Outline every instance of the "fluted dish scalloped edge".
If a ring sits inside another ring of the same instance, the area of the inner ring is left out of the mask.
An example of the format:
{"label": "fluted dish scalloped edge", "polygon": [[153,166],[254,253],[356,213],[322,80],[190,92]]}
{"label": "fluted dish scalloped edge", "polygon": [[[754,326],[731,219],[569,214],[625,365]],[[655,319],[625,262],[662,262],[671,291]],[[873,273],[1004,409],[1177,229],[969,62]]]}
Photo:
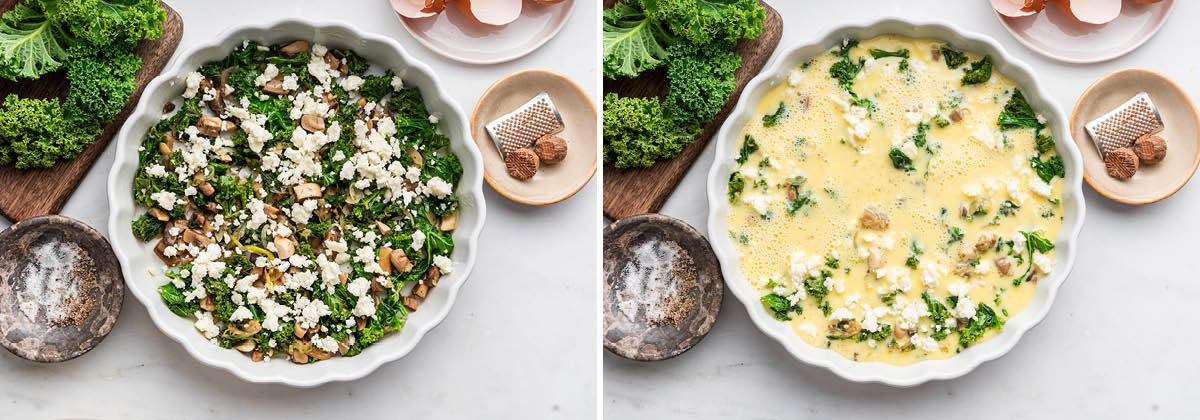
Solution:
{"label": "fluted dish scalloped edge", "polygon": [[[768,336],[777,341],[798,360],[827,369],[844,379],[856,382],[873,382],[902,387],[913,386],[932,380],[952,379],[966,374],[984,362],[998,358],[1012,349],[1024,333],[1044,320],[1059,289],[1071,270],[1077,253],[1077,239],[1084,219],[1085,207],[1082,191],[1082,158],[1066,127],[1069,122],[1059,107],[1036,81],[1031,67],[1007,53],[997,41],[982,34],[963,30],[949,23],[885,18],[863,23],[842,25],[820,32],[818,42],[783,50],[747,86],[735,107],[717,135],[715,159],[709,171],[708,188],[709,215],[708,230],[713,247],[720,260],[728,288],[745,306],[753,323]],[[1052,274],[1038,283],[1036,292],[1026,308],[1008,320],[1001,333],[950,358],[924,361],[905,366],[890,365],[880,362],[855,362],[833,351],[808,344],[785,324],[774,319],[763,310],[758,293],[741,275],[737,255],[728,236],[726,219],[730,208],[726,195],[727,181],[734,164],[736,142],[745,126],[755,114],[755,106],[768,90],[786,81],[788,72],[809,58],[824,53],[847,38],[868,39],[885,34],[894,34],[916,39],[933,39],[945,41],[958,48],[992,56],[995,70],[1015,81],[1035,110],[1050,117],[1048,124],[1055,136],[1057,153],[1062,157],[1066,174],[1063,191],[1064,221],[1055,242],[1055,260]]]}
{"label": "fluted dish scalloped edge", "polygon": [[[445,91],[432,68],[414,58],[396,41],[385,36],[362,32],[343,22],[319,22],[297,19],[283,19],[261,24],[235,26],[175,57],[172,65],[149,83],[137,106],[115,138],[116,156],[108,177],[108,197],[111,210],[108,221],[109,238],[120,262],[128,289],[147,309],[154,324],[169,337],[178,342],[195,358],[205,364],[227,370],[243,380],[258,383],[279,383],[297,387],[311,387],[334,381],[347,381],[361,378],[384,364],[408,354],[425,334],[444,320],[473,267],[477,252],[477,241],[486,213],[482,189],[483,175],[481,154],[470,137],[466,117],[456,102]],[[149,243],[141,243],[132,236],[129,223],[141,213],[133,200],[131,186],[138,164],[138,148],[147,130],[159,121],[162,104],[182,94],[184,76],[204,63],[222,58],[245,40],[267,43],[277,43],[303,38],[332,47],[353,49],[376,66],[398,70],[406,84],[420,88],[425,103],[430,112],[439,116],[441,129],[451,140],[451,148],[460,159],[464,172],[457,190],[460,200],[459,226],[454,232],[455,248],[451,256],[456,270],[444,277],[423,303],[420,310],[412,313],[401,332],[388,335],[355,357],[337,357],[310,365],[296,365],[281,358],[256,364],[243,354],[211,344],[195,329],[191,320],[174,314],[161,302],[156,289],[163,280],[149,276],[147,269],[161,270],[164,265],[157,259]]]}

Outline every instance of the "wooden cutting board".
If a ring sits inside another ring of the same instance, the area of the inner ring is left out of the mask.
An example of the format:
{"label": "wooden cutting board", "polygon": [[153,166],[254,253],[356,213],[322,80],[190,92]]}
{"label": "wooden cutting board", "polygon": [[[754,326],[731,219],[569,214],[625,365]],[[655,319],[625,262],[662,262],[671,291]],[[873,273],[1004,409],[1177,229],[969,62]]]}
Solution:
{"label": "wooden cutting board", "polygon": [[[642,169],[618,169],[608,164],[604,165],[603,180],[603,209],[605,216],[615,220],[638,214],[658,211],[728,116],[748,81],[759,73],[774,51],[782,35],[782,19],[777,11],[761,0],[760,5],[767,10],[762,33],[758,38],[740,41],[733,50],[742,57],[742,67],[735,72],[737,86],[725,106],[712,121],[702,127],[702,132],[696,137],[696,141],[684,148],[680,155],[672,159],[658,162],[653,167]],[[663,96],[667,83],[665,69],[657,69],[634,79],[604,80],[604,92],[617,92],[623,96],[640,97]],[[616,0],[605,0],[605,8],[612,7]]]}
{"label": "wooden cutting board", "polygon": [[[147,83],[160,73],[177,48],[183,32],[183,22],[178,13],[164,3],[159,3],[167,11],[163,34],[156,40],[140,42],[134,52],[142,58],[143,64],[136,75],[137,87],[131,97],[133,98],[97,138],[95,143],[86,148],[76,159],[59,162],[49,169],[18,170],[10,165],[0,167],[0,214],[14,223],[27,218],[60,211],[68,199],[135,107]],[[65,96],[66,81],[65,70],[45,76],[35,81],[13,82],[0,78],[0,100],[12,92],[24,97],[45,98]],[[0,0],[0,11],[7,11],[21,0]]]}

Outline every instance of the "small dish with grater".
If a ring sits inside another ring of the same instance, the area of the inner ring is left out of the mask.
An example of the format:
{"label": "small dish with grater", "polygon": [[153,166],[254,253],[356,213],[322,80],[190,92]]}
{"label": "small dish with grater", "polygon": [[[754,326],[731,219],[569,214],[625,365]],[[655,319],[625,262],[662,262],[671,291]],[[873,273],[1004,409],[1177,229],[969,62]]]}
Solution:
{"label": "small dish with grater", "polygon": [[[491,86],[481,95],[471,116],[470,130],[476,144],[482,152],[486,181],[500,194],[516,202],[533,205],[553,204],[571,197],[588,183],[597,169],[599,132],[596,107],[589,94],[573,81],[559,74],[544,70],[524,70],[505,77]],[[528,153],[535,140],[548,135],[562,138],[567,144],[565,157],[561,161],[534,163],[532,173],[525,173],[521,178],[513,177],[505,158],[514,155],[513,150]]]}
{"label": "small dish with grater", "polygon": [[[1137,205],[1153,203],[1171,196],[1187,183],[1200,165],[1200,114],[1194,104],[1182,88],[1162,74],[1142,69],[1125,69],[1108,74],[1091,85],[1078,99],[1071,116],[1071,134],[1083,154],[1084,179],[1099,193],[1118,202]],[[1136,173],[1126,179],[1114,178],[1106,169],[1105,157],[1119,148],[1131,146],[1136,139],[1145,135],[1155,135],[1165,140],[1167,153],[1161,162],[1137,167]]]}

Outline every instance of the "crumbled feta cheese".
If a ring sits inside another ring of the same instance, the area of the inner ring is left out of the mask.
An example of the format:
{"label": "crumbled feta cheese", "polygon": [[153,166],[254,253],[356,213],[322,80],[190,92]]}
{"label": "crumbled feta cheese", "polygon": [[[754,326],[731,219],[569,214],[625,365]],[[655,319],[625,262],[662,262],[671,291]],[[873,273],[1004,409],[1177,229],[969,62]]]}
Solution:
{"label": "crumbled feta cheese", "polygon": [[1053,263],[1050,257],[1044,254],[1040,253],[1035,253],[1033,257],[1033,263],[1041,273],[1046,274],[1050,274],[1053,269]]}
{"label": "crumbled feta cheese", "polygon": [[350,92],[357,91],[365,81],[360,76],[351,75],[342,80],[339,84],[345,91]]}
{"label": "crumbled feta cheese", "polygon": [[200,84],[204,77],[198,72],[193,71],[188,73],[185,77],[185,81],[186,87],[185,91],[182,95],[183,98],[189,99],[195,97],[199,90]]}
{"label": "crumbled feta cheese", "polygon": [[829,320],[843,320],[854,319],[854,317],[849,310],[844,307],[840,307],[831,313]]}
{"label": "crumbled feta cheese", "polygon": [[454,264],[451,259],[445,256],[441,255],[435,255],[433,258],[433,264],[439,268],[442,274],[449,274],[453,272]]}
{"label": "crumbled feta cheese", "polygon": [[453,186],[439,177],[435,176],[428,181],[427,185],[430,189],[437,197],[442,198],[453,193]]}
{"label": "crumbled feta cheese", "polygon": [[220,329],[216,326],[212,317],[211,313],[197,311],[195,315],[197,319],[194,324],[195,328],[203,334],[205,338],[211,339],[220,334]]}
{"label": "crumbled feta cheese", "polygon": [[1029,182],[1030,188],[1033,192],[1043,197],[1050,197],[1052,193],[1052,186],[1038,177],[1032,177]]}
{"label": "crumbled feta cheese", "polygon": [[168,191],[160,191],[151,194],[150,199],[154,201],[157,205],[165,210],[170,211],[174,209],[175,204],[177,197],[175,193]]}

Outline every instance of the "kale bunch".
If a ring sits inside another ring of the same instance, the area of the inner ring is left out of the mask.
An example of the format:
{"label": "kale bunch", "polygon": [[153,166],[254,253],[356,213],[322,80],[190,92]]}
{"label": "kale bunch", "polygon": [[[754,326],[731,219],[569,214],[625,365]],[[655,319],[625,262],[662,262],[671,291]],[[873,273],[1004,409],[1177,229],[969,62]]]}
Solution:
{"label": "kale bunch", "polygon": [[739,40],[761,35],[765,12],[754,0],[626,0],[603,12],[603,66],[605,76],[611,79],[637,77],[647,71],[666,66],[668,84],[661,103],[654,99],[620,98],[610,94],[605,100],[605,142],[604,161],[620,168],[652,166],[657,160],[674,158],[684,146],[692,142],[701,125],[712,120],[724,106],[736,86],[735,72],[741,65],[741,57],[730,51]]}
{"label": "kale bunch", "polygon": [[9,97],[0,112],[0,164],[14,164],[18,169],[51,167],[58,161],[76,157],[125,106],[136,86],[135,75],[141,66],[141,59],[131,52],[139,40],[156,38],[162,34],[165,13],[156,0],[27,0],[0,16],[0,77],[12,81],[35,80],[49,73],[65,69],[69,86],[64,101]]}

